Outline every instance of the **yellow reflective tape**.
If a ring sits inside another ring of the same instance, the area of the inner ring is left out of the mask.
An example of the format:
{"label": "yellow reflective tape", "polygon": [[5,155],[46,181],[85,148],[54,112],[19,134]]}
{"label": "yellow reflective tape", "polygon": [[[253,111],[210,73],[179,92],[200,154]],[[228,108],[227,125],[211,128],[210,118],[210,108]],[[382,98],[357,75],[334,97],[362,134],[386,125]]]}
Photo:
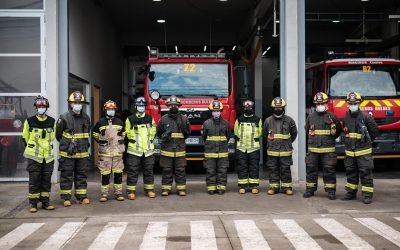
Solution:
{"label": "yellow reflective tape", "polygon": [[181,157],[186,156],[186,151],[176,152],[172,152],[161,150],[160,154],[163,156],[172,157]]}
{"label": "yellow reflective tape", "polygon": [[354,139],[361,139],[362,138],[362,134],[356,133],[350,133],[348,134],[349,138]]}
{"label": "yellow reflective tape", "polygon": [[124,171],[121,169],[112,169],[112,172],[115,173],[121,173]]}
{"label": "yellow reflective tape", "polygon": [[336,184],[325,184],[325,188],[335,188],[336,186]]}
{"label": "yellow reflective tape", "polygon": [[29,198],[31,199],[40,198],[40,193],[36,193],[30,194],[29,192],[28,197]]}
{"label": "yellow reflective tape", "polygon": [[250,184],[259,184],[259,179],[252,179],[250,178],[248,179]]}
{"label": "yellow reflective tape", "polygon": [[368,149],[356,151],[353,151],[345,150],[346,155],[352,157],[356,157],[365,155],[372,154],[372,148],[368,148]]}
{"label": "yellow reflective tape", "polygon": [[172,186],[170,185],[162,185],[162,189],[165,190],[171,190],[172,188]]}
{"label": "yellow reflective tape", "polygon": [[315,135],[331,135],[331,130],[314,130]]}
{"label": "yellow reflective tape", "polygon": [[396,104],[400,107],[400,100],[393,100]]}
{"label": "yellow reflective tape", "polygon": [[220,190],[226,190],[226,186],[224,185],[217,185],[217,189]]}
{"label": "yellow reflective tape", "polygon": [[284,187],[288,188],[293,186],[291,182],[285,183],[284,184],[282,181],[281,186]]}
{"label": "yellow reflective tape", "polygon": [[90,152],[78,153],[77,153],[71,156],[67,154],[69,153],[63,151],[59,151],[59,156],[61,156],[67,158],[86,158],[90,156],[89,153]]}
{"label": "yellow reflective tape", "polygon": [[186,156],[186,151],[183,151],[179,152],[175,152],[175,157],[182,157]]}
{"label": "yellow reflective tape", "polygon": [[[110,125],[105,125],[107,126],[103,126],[99,127],[99,131],[106,130],[104,129],[109,129],[110,127]],[[112,128],[122,129],[122,126],[120,125],[111,125],[111,129]]]}
{"label": "yellow reflective tape", "polygon": [[221,158],[228,157],[228,152],[223,152],[221,153],[204,153],[204,156],[207,158]]}
{"label": "yellow reflective tape", "polygon": [[377,107],[380,107],[382,105],[376,100],[371,100],[372,104]]}
{"label": "yellow reflective tape", "polygon": [[370,192],[370,193],[374,192],[374,188],[372,187],[362,186],[362,191],[365,192]]}
{"label": "yellow reflective tape", "polygon": [[249,182],[249,180],[247,179],[238,179],[238,184],[248,184]]}
{"label": "yellow reflective tape", "polygon": [[227,140],[226,136],[207,136],[206,140],[211,141],[227,141]]}
{"label": "yellow reflective tape", "polygon": [[210,191],[215,191],[216,190],[216,186],[207,186],[207,190]]}
{"label": "yellow reflective tape", "polygon": [[114,188],[122,188],[122,184],[114,184]]}
{"label": "yellow reflective tape", "polygon": [[60,190],[60,194],[71,194],[72,192],[72,190]]}
{"label": "yellow reflective tape", "polygon": [[62,136],[68,139],[73,139],[71,138],[80,139],[89,138],[89,133],[77,133],[72,135],[72,134],[65,132],[63,132]]}
{"label": "yellow reflective tape", "polygon": [[126,189],[130,191],[135,191],[136,190],[136,186],[128,185],[127,184]]}
{"label": "yellow reflective tape", "polygon": [[277,183],[271,183],[268,185],[272,188],[279,188],[280,185]]}
{"label": "yellow reflective tape", "polygon": [[177,185],[176,188],[178,190],[182,190],[186,189],[186,185]]}
{"label": "yellow reflective tape", "polygon": [[364,100],[360,105],[360,107],[364,107],[368,104],[370,100]]}
{"label": "yellow reflective tape", "polygon": [[350,183],[347,182],[345,186],[346,187],[353,190],[357,190],[358,186],[358,185]]}
{"label": "yellow reflective tape", "polygon": [[50,196],[50,192],[41,192],[40,195],[42,197],[49,197]]}
{"label": "yellow reflective tape", "polygon": [[109,184],[107,185],[101,185],[101,188],[104,189],[108,189],[109,188]]}
{"label": "yellow reflective tape", "polygon": [[110,175],[111,173],[111,171],[109,170],[104,170],[100,171],[100,174],[103,175]]}
{"label": "yellow reflective tape", "polygon": [[282,151],[284,152],[275,151],[267,150],[267,154],[270,156],[281,157],[286,156],[290,156],[292,155],[292,151]]}
{"label": "yellow reflective tape", "polygon": [[284,139],[289,139],[291,138],[290,134],[273,134],[273,138],[276,139],[282,139],[286,140]]}
{"label": "yellow reflective tape", "polygon": [[335,147],[323,148],[319,148],[309,147],[308,150],[309,152],[318,153],[331,153],[335,152]]}
{"label": "yellow reflective tape", "polygon": [[171,133],[171,138],[178,139],[184,138],[184,135],[181,133]]}
{"label": "yellow reflective tape", "polygon": [[391,107],[394,105],[388,100],[382,100],[382,101],[386,106]]}
{"label": "yellow reflective tape", "polygon": [[85,189],[76,189],[75,192],[76,194],[80,194],[83,195],[87,193],[87,190]]}
{"label": "yellow reflective tape", "polygon": [[345,103],[345,101],[344,100],[340,100],[335,106],[337,108],[338,108],[342,107]]}
{"label": "yellow reflective tape", "polygon": [[310,182],[306,182],[306,186],[309,187],[316,187],[317,183]]}
{"label": "yellow reflective tape", "polygon": [[93,136],[98,137],[99,135],[99,133],[95,132],[93,132]]}
{"label": "yellow reflective tape", "polygon": [[144,184],[144,189],[154,189],[154,184]]}

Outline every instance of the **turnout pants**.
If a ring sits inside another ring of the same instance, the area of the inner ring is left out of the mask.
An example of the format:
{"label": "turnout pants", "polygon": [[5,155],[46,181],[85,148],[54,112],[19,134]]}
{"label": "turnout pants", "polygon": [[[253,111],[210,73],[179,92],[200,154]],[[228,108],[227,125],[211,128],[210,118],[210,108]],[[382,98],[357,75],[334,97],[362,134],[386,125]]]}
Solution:
{"label": "turnout pants", "polygon": [[312,191],[316,191],[318,186],[318,167],[320,163],[322,165],[324,186],[326,192],[331,191],[336,191],[336,172],[335,168],[337,163],[337,157],[336,153],[318,153],[308,152],[305,159],[306,163],[306,189]]}
{"label": "turnout pants", "polygon": [[29,202],[32,204],[40,202],[49,202],[49,198],[51,189],[51,178],[53,170],[54,165],[54,161],[49,163],[44,163],[46,162],[39,163],[33,160],[28,159],[27,171],[29,172]]}
{"label": "turnout pants", "polygon": [[175,178],[176,190],[179,191],[186,191],[186,174],[185,170],[186,166],[186,157],[168,157],[160,155],[160,166],[162,169],[162,190],[170,192],[171,191],[174,178]]}
{"label": "turnout pants", "polygon": [[206,170],[206,183],[208,191],[222,190],[226,190],[227,180],[227,171],[229,166],[229,162],[228,157],[225,157],[221,158],[205,158],[203,162],[203,165]]}
{"label": "turnout pants", "polygon": [[123,162],[122,157],[108,157],[100,156],[99,158],[99,162],[98,166],[100,171],[102,184],[101,185],[101,191],[102,195],[108,195],[109,191],[111,173],[112,174],[114,175],[114,191],[115,195],[121,195],[122,193],[122,178],[124,165]]}
{"label": "turnout pants", "polygon": [[362,191],[362,196],[368,196],[372,197],[374,189],[373,186],[373,176],[372,172],[374,167],[373,159],[370,153],[366,155],[354,157],[346,156],[344,162],[345,167],[346,169],[347,183],[345,187],[348,192],[356,193],[358,189],[359,179],[361,179]]}
{"label": "turnout pants", "polygon": [[127,184],[127,193],[134,193],[136,190],[136,185],[137,185],[140,168],[143,168],[143,179],[145,193],[146,192],[154,191],[154,167],[155,159],[154,155],[146,157],[144,155],[140,157],[131,154],[127,154],[126,159]]}
{"label": "turnout pants", "polygon": [[293,186],[292,183],[292,179],[290,166],[293,164],[292,156],[284,156],[280,157],[272,156],[268,156],[267,163],[267,165],[270,170],[269,182],[270,188],[277,192],[281,189],[284,191],[289,189],[291,190]]}
{"label": "turnout pants", "polygon": [[73,183],[75,190],[75,197],[79,200],[83,199],[87,197],[87,180],[88,162],[88,158],[70,158],[62,157],[58,160],[60,164],[59,169],[61,171],[60,182],[60,189],[61,199],[67,200],[71,199],[72,193],[72,189]]}
{"label": "turnout pants", "polygon": [[236,150],[238,169],[238,186],[241,188],[251,187],[254,188],[259,186],[259,169],[260,151],[258,150],[255,151],[250,153],[245,153],[239,150]]}

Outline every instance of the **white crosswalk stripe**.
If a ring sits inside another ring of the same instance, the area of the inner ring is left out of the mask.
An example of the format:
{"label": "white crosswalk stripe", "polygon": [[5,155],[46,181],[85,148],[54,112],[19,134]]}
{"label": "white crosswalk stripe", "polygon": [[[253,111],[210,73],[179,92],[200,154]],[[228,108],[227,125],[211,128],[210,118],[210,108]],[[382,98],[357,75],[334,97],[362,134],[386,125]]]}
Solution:
{"label": "white crosswalk stripe", "polygon": [[67,244],[81,229],[85,224],[86,223],[80,222],[67,222],[61,227],[45,241],[42,245],[37,248],[37,250],[51,250],[60,249]]}
{"label": "white crosswalk stripe", "polygon": [[368,228],[378,234],[400,247],[400,232],[397,231],[391,227],[378,220],[374,218],[355,218],[356,221],[360,222],[360,223]]}
{"label": "white crosswalk stripe", "polygon": [[218,249],[216,241],[213,223],[212,221],[192,221],[190,222],[191,230],[191,249],[194,250],[216,250]]}
{"label": "white crosswalk stripe", "polygon": [[396,220],[400,221],[400,217],[395,217]]}
{"label": "white crosswalk stripe", "polygon": [[273,221],[283,233],[287,239],[291,242],[295,249],[302,250],[318,250],[322,249],[315,240],[308,235],[308,233],[293,220],[291,219],[275,219]]}
{"label": "white crosswalk stripe", "polygon": [[158,222],[149,222],[149,224],[146,230],[141,246],[140,245],[140,250],[164,250],[166,245],[166,240],[168,228],[168,222],[162,221]]}
{"label": "white crosswalk stripe", "polygon": [[127,222],[109,222],[103,229],[88,249],[92,250],[103,249],[114,249],[115,246],[118,242],[128,224]]}
{"label": "white crosswalk stripe", "polygon": [[235,220],[234,222],[243,250],[264,250],[271,249],[269,245],[263,236],[261,232],[253,220]]}
{"label": "white crosswalk stripe", "polygon": [[328,218],[317,218],[319,219],[314,219],[319,225],[344,244],[348,249],[353,250],[367,250],[374,249],[374,247],[369,244],[365,241],[359,237],[350,230],[334,219]]}
{"label": "white crosswalk stripe", "polygon": [[4,236],[0,239],[0,249],[3,250],[7,250],[12,248],[29,236],[45,224],[43,223],[23,223],[23,224],[19,226],[15,229]]}

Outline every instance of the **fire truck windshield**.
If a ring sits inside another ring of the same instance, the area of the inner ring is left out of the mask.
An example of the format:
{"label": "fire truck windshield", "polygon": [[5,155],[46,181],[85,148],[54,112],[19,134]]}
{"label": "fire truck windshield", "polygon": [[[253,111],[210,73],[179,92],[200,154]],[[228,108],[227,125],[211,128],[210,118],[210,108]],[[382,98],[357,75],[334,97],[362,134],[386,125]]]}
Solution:
{"label": "fire truck windshield", "polygon": [[149,71],[155,72],[154,81],[148,80],[149,91],[150,93],[155,90],[160,93],[161,97],[165,96],[174,95],[181,97],[227,97],[229,94],[229,69],[228,64],[216,63],[152,63]]}
{"label": "fire truck windshield", "polygon": [[349,66],[339,66],[329,67],[327,72],[329,91],[329,95],[332,97],[343,97],[352,91],[359,92],[364,97],[396,97],[400,96],[400,76],[400,66],[398,65],[393,66],[389,65],[365,65]]}

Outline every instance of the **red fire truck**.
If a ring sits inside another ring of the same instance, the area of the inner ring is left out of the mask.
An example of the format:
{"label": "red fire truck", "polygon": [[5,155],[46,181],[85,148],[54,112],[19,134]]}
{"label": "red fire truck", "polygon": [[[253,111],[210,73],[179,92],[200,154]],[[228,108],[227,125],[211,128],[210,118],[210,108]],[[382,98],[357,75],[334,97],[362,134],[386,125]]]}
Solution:
{"label": "red fire truck", "polygon": [[[345,101],[345,97],[349,92],[354,91],[358,92],[363,96],[364,100],[360,105],[361,110],[370,114],[378,124],[380,132],[373,144],[373,154],[375,158],[396,158],[400,157],[400,61],[394,59],[384,58],[380,58],[378,53],[365,53],[366,58],[361,58],[357,53],[332,53],[331,51],[330,56],[335,58],[308,66],[306,72],[306,99],[308,112],[313,112],[313,96],[320,91],[326,92],[330,98],[329,104],[329,110],[338,116],[339,119],[343,119],[348,107]],[[344,152],[344,136],[337,138],[337,151],[339,158],[343,158]]]}
{"label": "red fire truck", "polygon": [[[165,100],[172,95],[178,96],[183,104],[180,108],[180,112],[188,117],[192,128],[192,134],[186,139],[187,149],[187,160],[203,160],[204,143],[201,137],[202,123],[211,117],[211,113],[208,109],[209,104],[215,99],[219,100],[224,106],[221,116],[228,121],[233,128],[236,119],[233,66],[233,62],[222,53],[212,54],[208,53],[196,54],[158,53],[158,49],[150,49],[149,57],[146,63],[146,75],[144,85],[144,96],[149,104],[146,109],[147,114],[151,115],[157,124],[162,115],[168,113],[168,109],[165,104]],[[235,146],[233,137],[229,141],[229,151],[230,159],[233,159]],[[157,137],[154,141],[157,157],[159,154],[160,142]]]}

